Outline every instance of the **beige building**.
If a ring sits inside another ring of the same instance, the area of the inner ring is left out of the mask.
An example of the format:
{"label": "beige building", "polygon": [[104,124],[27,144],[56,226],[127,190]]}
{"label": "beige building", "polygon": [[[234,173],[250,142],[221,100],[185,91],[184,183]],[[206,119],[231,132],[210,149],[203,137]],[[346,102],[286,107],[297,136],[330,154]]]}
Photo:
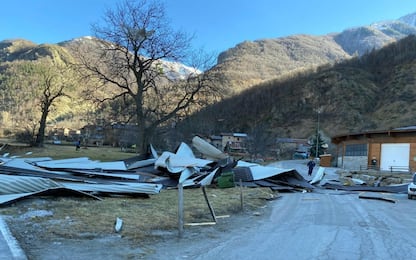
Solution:
{"label": "beige building", "polygon": [[396,172],[399,171],[412,172],[416,170],[416,126],[412,126],[381,131],[370,131],[359,133],[335,136],[331,138],[332,143],[337,146],[336,163],[338,167],[352,170],[373,169]]}
{"label": "beige building", "polygon": [[223,151],[227,152],[240,153],[246,153],[247,151],[247,134],[243,133],[222,133],[221,135],[222,147]]}

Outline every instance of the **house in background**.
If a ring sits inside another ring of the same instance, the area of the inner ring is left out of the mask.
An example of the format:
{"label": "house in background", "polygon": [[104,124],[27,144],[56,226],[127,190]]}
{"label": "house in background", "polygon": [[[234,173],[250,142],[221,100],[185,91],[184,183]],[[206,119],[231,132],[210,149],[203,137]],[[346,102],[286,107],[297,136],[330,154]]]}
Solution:
{"label": "house in background", "polygon": [[357,170],[373,168],[383,171],[387,171],[398,172],[396,171],[412,172],[416,170],[416,126],[411,126],[407,127],[397,128],[391,130],[377,131],[370,131],[359,133],[335,136],[331,138],[332,143],[337,146],[336,163],[338,167],[353,170]]}
{"label": "house in background", "polygon": [[87,146],[88,145],[100,146],[104,144],[104,129],[101,125],[89,124],[81,128],[81,140],[83,144],[83,145]]}
{"label": "house in background", "polygon": [[64,128],[62,127],[60,128],[56,127],[49,130],[47,136],[54,144],[59,144],[63,141],[67,141],[71,142],[77,140],[78,140],[79,137],[81,133],[81,131],[77,129]]}
{"label": "house in background", "polygon": [[247,153],[247,143],[248,135],[244,133],[222,133],[221,136],[221,142],[222,147],[221,150],[231,153],[236,153],[243,154]]}
{"label": "house in background", "polygon": [[105,127],[105,143],[109,144],[114,147],[121,147],[122,149],[126,149],[135,145],[135,141],[137,140],[138,126],[135,124],[114,123]]}
{"label": "house in background", "polygon": [[216,135],[211,135],[208,139],[207,141],[212,145],[218,149],[222,151],[223,151],[222,140],[222,136]]}

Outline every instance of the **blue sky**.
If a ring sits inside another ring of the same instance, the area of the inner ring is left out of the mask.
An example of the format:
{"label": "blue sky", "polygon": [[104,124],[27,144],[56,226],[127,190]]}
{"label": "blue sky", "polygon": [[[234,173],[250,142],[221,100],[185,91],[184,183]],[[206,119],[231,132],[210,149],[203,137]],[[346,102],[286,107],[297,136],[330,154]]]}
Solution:
{"label": "blue sky", "polygon": [[[166,5],[167,15],[173,27],[196,35],[193,44],[195,48],[203,47],[206,51],[218,53],[246,40],[252,40],[281,37],[296,34],[307,34],[322,35],[333,32],[339,32],[347,28],[370,24],[378,21],[396,19],[416,11],[416,2],[412,0],[256,0],[162,0]],[[38,43],[55,43],[83,36],[92,35],[91,28],[92,23],[101,21],[105,9],[114,6],[119,0],[9,0],[1,1],[0,30],[0,40],[22,38]]]}

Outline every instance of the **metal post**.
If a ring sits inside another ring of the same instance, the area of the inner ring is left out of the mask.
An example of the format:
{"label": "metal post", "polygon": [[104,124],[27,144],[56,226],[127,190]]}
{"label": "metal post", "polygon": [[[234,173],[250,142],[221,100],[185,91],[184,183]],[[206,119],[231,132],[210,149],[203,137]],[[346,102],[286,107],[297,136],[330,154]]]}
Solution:
{"label": "metal post", "polygon": [[316,145],[315,158],[318,158],[318,152],[319,136],[319,121],[320,109],[318,109],[317,114],[317,130],[316,141]]}
{"label": "metal post", "polygon": [[184,184],[180,183],[178,185],[178,234],[181,239],[183,237],[184,219],[184,198],[183,189],[183,185]]}
{"label": "metal post", "polygon": [[241,211],[244,211],[244,205],[243,190],[242,179],[239,180],[240,195],[240,199]]}

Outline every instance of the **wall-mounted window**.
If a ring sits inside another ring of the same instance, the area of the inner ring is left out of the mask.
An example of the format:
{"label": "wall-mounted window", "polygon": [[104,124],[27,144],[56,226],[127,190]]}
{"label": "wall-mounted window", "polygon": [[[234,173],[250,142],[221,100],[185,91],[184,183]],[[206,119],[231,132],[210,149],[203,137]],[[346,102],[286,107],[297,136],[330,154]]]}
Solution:
{"label": "wall-mounted window", "polygon": [[367,144],[348,144],[347,146],[346,144],[345,156],[367,156],[368,153]]}

